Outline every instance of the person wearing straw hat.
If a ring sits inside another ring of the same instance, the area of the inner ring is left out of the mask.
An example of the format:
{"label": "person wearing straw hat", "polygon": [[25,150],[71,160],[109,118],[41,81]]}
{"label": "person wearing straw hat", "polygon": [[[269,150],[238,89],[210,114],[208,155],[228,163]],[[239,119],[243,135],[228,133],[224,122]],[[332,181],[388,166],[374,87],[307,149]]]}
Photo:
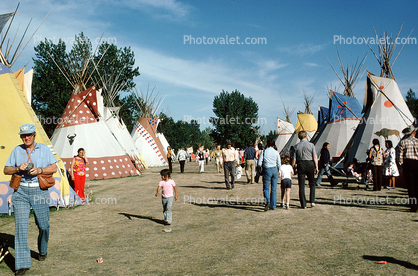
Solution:
{"label": "person wearing straw hat", "polygon": [[404,138],[399,142],[398,149],[398,163],[402,166],[405,179],[407,184],[410,209],[411,212],[418,212],[418,178],[416,174],[416,171],[418,167],[418,139],[415,137],[417,128],[412,125],[410,125],[401,132],[408,138]]}
{"label": "person wearing straw hat", "polygon": [[48,190],[40,190],[37,174],[52,174],[57,171],[56,160],[50,149],[46,145],[35,142],[36,134],[36,127],[31,124],[25,124],[20,127],[19,135],[24,144],[19,145],[13,149],[4,167],[4,174],[9,175],[18,174],[22,176],[19,186],[12,196],[12,203],[14,208],[15,224],[15,236],[14,240],[15,248],[15,275],[24,275],[31,266],[31,253],[28,240],[29,216],[32,207],[36,223],[39,230],[38,241],[39,261],[44,261],[47,256],[47,251],[49,236],[49,194]]}

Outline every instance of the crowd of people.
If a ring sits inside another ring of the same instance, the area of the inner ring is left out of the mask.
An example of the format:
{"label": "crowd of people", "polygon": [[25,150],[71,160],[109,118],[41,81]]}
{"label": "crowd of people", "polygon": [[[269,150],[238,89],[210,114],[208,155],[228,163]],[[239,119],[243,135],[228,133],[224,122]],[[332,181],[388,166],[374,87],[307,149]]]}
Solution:
{"label": "crowd of people", "polygon": [[[318,156],[313,144],[308,141],[306,132],[302,131],[297,134],[300,142],[292,147],[289,155],[280,156],[277,150],[273,139],[268,139],[265,148],[262,143],[256,145],[253,141],[249,141],[245,150],[235,149],[230,140],[225,141],[226,147],[222,149],[219,144],[214,150],[204,150],[202,146],[196,153],[196,160],[199,164],[199,173],[204,172],[204,166],[212,158],[215,162],[217,173],[224,173],[225,185],[227,190],[234,189],[237,177],[239,177],[237,167],[243,166],[248,184],[258,183],[261,176],[263,185],[263,194],[265,201],[264,211],[272,210],[277,207],[277,185],[280,178],[281,186],[280,207],[289,208],[290,191],[292,183],[291,176],[297,173],[297,180],[299,188],[299,194],[300,208],[307,208],[307,202],[311,207],[315,207],[315,188],[321,186],[323,175],[326,174],[331,187],[337,186],[338,182],[332,175],[332,160],[329,152],[330,144],[325,141]],[[418,157],[418,148],[415,127],[411,126],[403,130],[404,137],[395,149],[391,140],[386,140],[384,147],[381,147],[378,139],[374,139],[368,152],[366,162],[361,164],[354,158],[352,162],[347,162],[342,171],[343,175],[356,177],[357,182],[365,182],[367,173],[369,180],[373,182],[373,191],[379,191],[384,187],[391,190],[395,189],[395,179],[403,173],[405,177],[411,202],[418,198],[418,188],[415,176],[411,173],[413,166],[417,167]],[[309,201],[306,200],[305,191],[305,183],[308,178],[309,194]],[[418,211],[418,204],[411,204],[411,211]],[[184,172],[184,166],[180,172]]]}

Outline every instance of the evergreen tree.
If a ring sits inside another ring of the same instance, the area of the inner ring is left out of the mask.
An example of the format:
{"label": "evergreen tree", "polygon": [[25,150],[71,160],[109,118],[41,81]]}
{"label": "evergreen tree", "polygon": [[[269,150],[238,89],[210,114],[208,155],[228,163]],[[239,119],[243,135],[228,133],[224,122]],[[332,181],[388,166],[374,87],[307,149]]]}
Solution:
{"label": "evergreen tree", "polygon": [[406,96],[406,102],[411,112],[415,119],[418,115],[418,100],[416,97],[415,91],[414,93],[412,90],[413,89],[409,89]]}
{"label": "evergreen tree", "polygon": [[[103,84],[100,80],[99,73],[108,77],[113,75],[118,74],[120,81],[126,82],[125,90],[133,88],[135,85],[133,78],[139,75],[139,68],[134,66],[135,61],[133,52],[127,47],[118,49],[115,45],[106,43],[100,44],[97,55],[93,57],[91,40],[81,32],[80,34],[75,36],[74,43],[69,53],[66,52],[66,44],[60,39],[56,45],[50,40],[46,39],[35,46],[34,71],[32,91],[33,99],[33,107],[41,122],[47,134],[51,136],[56,127],[60,122],[61,117],[73,91],[81,83],[77,83],[76,87],[73,88],[61,71],[66,75],[74,73],[74,69],[80,70],[85,67],[85,63],[89,63],[88,72],[83,72],[83,86],[78,89],[82,90],[96,84],[100,89]],[[121,117],[131,130],[137,118],[135,112],[127,111],[132,108],[134,103],[133,98],[128,97],[123,100],[117,97],[114,102],[117,106],[125,103],[129,103],[127,107],[121,109]]]}
{"label": "evergreen tree", "polygon": [[237,90],[230,93],[223,90],[219,95],[214,97],[213,106],[213,111],[216,117],[211,117],[210,121],[214,125],[214,129],[211,134],[215,142],[224,146],[226,140],[231,140],[234,146],[240,148],[245,148],[248,141],[255,141],[257,137],[256,133],[254,132],[253,125],[258,121],[258,106],[251,97],[247,98]]}

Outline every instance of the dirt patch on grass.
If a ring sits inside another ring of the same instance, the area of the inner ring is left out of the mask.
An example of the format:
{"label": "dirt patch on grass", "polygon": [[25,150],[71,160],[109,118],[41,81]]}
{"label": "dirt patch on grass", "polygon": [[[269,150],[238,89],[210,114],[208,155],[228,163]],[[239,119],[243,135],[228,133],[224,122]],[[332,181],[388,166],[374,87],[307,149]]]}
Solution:
{"label": "dirt patch on grass", "polygon": [[[93,191],[91,204],[69,209],[51,212],[51,229],[47,261],[37,262],[37,229],[32,216],[30,220],[29,237],[30,246],[33,251],[32,267],[27,275],[280,275],[409,275],[418,273],[417,238],[417,214],[409,212],[403,201],[407,196],[407,190],[400,188],[375,192],[354,189],[358,185],[352,182],[347,189],[342,189],[340,184],[332,189],[326,181],[316,192],[316,208],[299,209],[297,180],[293,179],[290,208],[264,212],[262,204],[262,184],[247,184],[244,177],[237,181],[233,190],[226,190],[222,175],[216,173],[214,163],[210,161],[203,174],[199,174],[196,163],[188,163],[184,174],[179,174],[179,165],[175,163],[172,177],[178,186],[179,198],[173,205],[173,223],[170,227],[171,232],[162,232],[169,227],[163,224],[161,198],[154,197],[161,167],[145,170],[143,176],[87,182],[86,192]],[[14,235],[14,218],[2,215],[0,219],[0,238],[12,240]],[[14,249],[10,248],[11,256],[0,264],[0,275],[12,275]],[[97,263],[96,258],[103,258],[103,263]],[[388,264],[376,264],[381,260],[385,260]]]}

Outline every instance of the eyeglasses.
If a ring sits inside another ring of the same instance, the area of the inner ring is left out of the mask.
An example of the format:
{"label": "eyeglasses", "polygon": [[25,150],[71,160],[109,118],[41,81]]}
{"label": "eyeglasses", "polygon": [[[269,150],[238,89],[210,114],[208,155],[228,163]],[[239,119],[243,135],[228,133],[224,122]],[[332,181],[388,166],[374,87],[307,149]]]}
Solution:
{"label": "eyeglasses", "polygon": [[36,134],[32,133],[30,134],[21,134],[20,137],[22,139],[29,138],[27,137],[32,137]]}

